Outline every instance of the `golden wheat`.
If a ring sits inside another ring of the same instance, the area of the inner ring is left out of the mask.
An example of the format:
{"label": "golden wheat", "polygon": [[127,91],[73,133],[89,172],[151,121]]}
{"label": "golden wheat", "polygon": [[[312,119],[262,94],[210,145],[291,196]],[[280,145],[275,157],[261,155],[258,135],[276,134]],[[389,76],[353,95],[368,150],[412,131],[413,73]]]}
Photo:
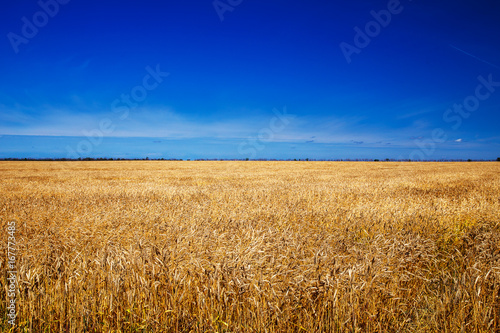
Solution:
{"label": "golden wheat", "polygon": [[[2,229],[0,260],[1,272],[7,272],[7,222],[16,220],[19,249],[17,260],[18,283],[16,330],[34,332],[413,332],[492,332],[500,329],[500,163],[296,162],[211,162],[116,161],[112,162],[0,162],[0,221]],[[2,300],[7,299],[7,281],[4,273],[0,279]],[[4,315],[1,325],[3,332],[12,328]],[[4,300],[0,311],[7,312]]]}

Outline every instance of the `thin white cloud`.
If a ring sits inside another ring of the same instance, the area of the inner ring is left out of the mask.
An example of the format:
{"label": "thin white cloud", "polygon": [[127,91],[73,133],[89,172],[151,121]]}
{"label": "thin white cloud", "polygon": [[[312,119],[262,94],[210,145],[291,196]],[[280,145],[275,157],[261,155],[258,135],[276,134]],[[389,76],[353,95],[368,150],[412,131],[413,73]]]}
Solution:
{"label": "thin white cloud", "polygon": [[[120,114],[114,113],[107,109],[98,113],[99,107],[95,106],[93,113],[89,113],[88,107],[76,107],[72,109],[55,108],[46,106],[35,110],[18,106],[13,110],[0,105],[0,135],[78,136],[84,136],[99,129],[99,125],[102,120],[109,119],[114,127],[112,132],[104,135],[108,137],[145,137],[179,139],[204,138],[244,140],[250,138],[258,138],[260,131],[272,128],[272,124],[281,125],[272,122],[276,115],[270,110],[266,112],[249,110],[244,113],[235,112],[234,116],[217,119],[210,117],[202,119],[185,116],[167,107],[156,108],[143,106],[132,110],[125,119],[120,119]],[[282,130],[275,132],[271,141],[296,143],[310,141],[314,137],[314,143],[324,143],[331,144],[361,142],[368,147],[384,147],[389,141],[395,146],[414,146],[408,135],[417,135],[421,130],[421,126],[396,129],[387,128],[379,124],[372,124],[365,118],[353,116],[344,117],[330,116],[317,117],[309,115],[289,118],[289,123],[284,126]],[[295,110],[288,108],[288,114],[293,115]]]}
{"label": "thin white cloud", "polygon": [[462,139],[460,138],[458,139],[456,139],[455,142],[462,142]]}

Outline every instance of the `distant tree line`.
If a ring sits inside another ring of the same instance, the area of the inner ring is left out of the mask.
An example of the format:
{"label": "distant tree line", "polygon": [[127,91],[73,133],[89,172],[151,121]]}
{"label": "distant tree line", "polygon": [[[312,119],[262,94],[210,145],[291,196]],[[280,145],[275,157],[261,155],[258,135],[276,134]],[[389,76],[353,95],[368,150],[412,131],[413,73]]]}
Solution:
{"label": "distant tree line", "polygon": [[[371,161],[376,162],[446,162],[465,162],[480,161],[484,162],[493,160],[483,160],[461,159],[450,159],[420,160],[398,159],[391,159],[387,158],[382,160],[378,159],[311,159],[307,158],[303,159],[298,158],[290,159],[251,159],[247,158],[241,159],[205,159],[200,158],[196,159],[185,159],[185,161],[263,161],[335,161],[342,162],[340,161],[353,162],[367,162]],[[134,161],[145,160],[168,161],[184,161],[184,159],[170,158],[162,158],[150,159],[149,157],[141,158],[115,158],[99,157],[95,158],[89,157],[74,159],[66,158],[0,158],[0,161]],[[495,160],[500,162],[500,156]]]}

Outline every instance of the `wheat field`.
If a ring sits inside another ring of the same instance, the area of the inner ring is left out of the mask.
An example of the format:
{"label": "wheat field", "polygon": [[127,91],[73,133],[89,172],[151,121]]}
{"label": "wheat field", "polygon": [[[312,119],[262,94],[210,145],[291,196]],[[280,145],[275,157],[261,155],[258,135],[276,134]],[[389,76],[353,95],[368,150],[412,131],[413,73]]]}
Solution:
{"label": "wheat field", "polygon": [[[4,314],[1,325],[2,331],[40,332],[500,332],[500,163],[332,162],[178,161],[103,161],[99,162],[0,162],[0,221],[2,228],[0,264],[3,273],[7,271],[7,223],[15,220],[18,249],[16,268],[18,281],[16,326],[11,326]],[[6,314],[7,274],[1,274],[1,312]]]}

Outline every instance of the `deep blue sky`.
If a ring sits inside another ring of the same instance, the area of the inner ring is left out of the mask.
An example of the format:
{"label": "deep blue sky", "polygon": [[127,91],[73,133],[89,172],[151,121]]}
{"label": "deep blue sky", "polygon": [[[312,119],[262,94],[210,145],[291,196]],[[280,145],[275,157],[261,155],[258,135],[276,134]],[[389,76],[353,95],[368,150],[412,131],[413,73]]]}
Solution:
{"label": "deep blue sky", "polygon": [[[0,157],[70,157],[231,158],[421,158],[430,159],[453,158],[494,159],[500,155],[500,4],[496,1],[400,1],[305,1],[219,0],[218,5],[232,8],[219,15],[212,1],[122,1],[64,0],[53,17],[40,13],[42,9],[37,1],[2,2],[0,21]],[[374,18],[369,12],[386,10],[393,9],[389,23],[371,32],[370,42],[346,59],[340,45],[355,45],[356,26],[363,31]],[[470,102],[471,112],[454,110],[452,106]],[[36,33],[24,27],[26,21],[40,25]],[[146,75],[157,70],[163,73],[158,82]],[[134,92],[127,105],[119,99]],[[275,114],[289,114],[278,120]],[[493,85],[484,86],[484,81],[493,81]]]}

